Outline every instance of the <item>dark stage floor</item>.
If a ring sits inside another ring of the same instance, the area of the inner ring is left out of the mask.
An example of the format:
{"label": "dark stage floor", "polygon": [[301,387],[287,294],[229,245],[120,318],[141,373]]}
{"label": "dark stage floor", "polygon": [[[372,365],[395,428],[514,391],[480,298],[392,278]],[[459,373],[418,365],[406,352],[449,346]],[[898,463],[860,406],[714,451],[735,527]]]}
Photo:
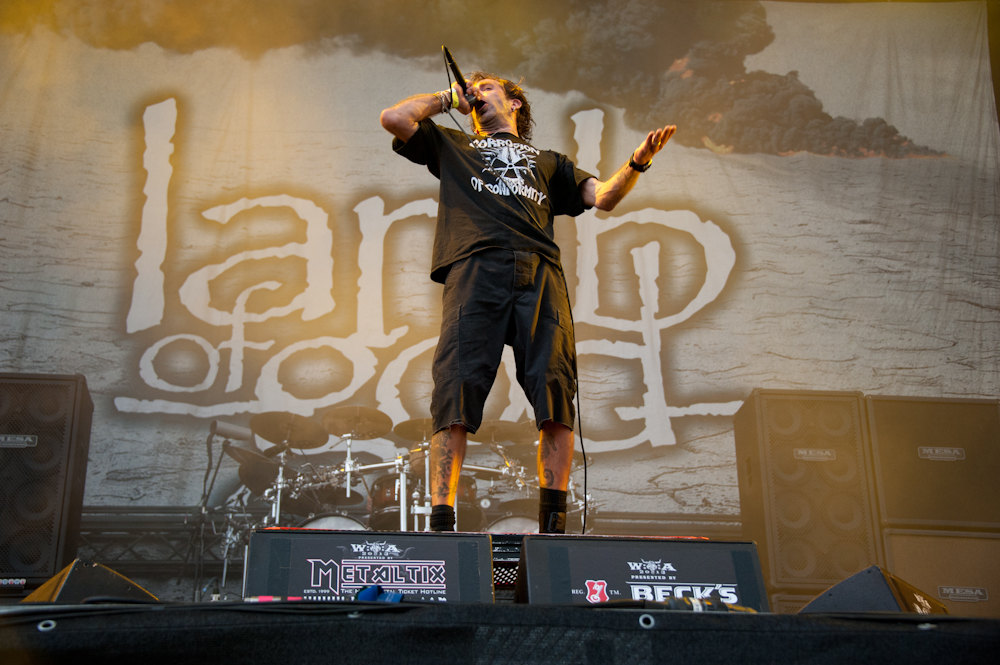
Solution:
{"label": "dark stage floor", "polygon": [[646,663],[679,661],[793,663],[995,663],[1000,649],[1000,620],[902,614],[781,615],[769,614],[714,614],[635,608],[471,604],[343,603],[278,602],[133,605],[24,605],[0,607],[0,662],[9,665],[48,663],[126,663],[142,665],[165,662],[244,663],[333,663],[451,662],[472,663]]}

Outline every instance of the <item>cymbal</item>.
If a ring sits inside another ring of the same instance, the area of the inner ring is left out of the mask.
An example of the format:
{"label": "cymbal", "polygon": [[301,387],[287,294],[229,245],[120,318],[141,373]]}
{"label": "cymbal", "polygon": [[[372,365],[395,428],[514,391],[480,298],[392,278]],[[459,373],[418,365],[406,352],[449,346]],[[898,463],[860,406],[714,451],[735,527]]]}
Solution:
{"label": "cymbal", "polygon": [[291,413],[279,412],[268,412],[253,416],[250,421],[250,428],[255,434],[272,443],[283,444],[290,448],[308,449],[323,446],[328,440],[328,434],[319,423],[308,418]]}
{"label": "cymbal", "polygon": [[350,437],[355,440],[368,440],[381,437],[392,431],[392,421],[390,417],[374,408],[359,406],[338,407],[323,416],[323,426],[328,433],[339,437]]}
{"label": "cymbal", "polygon": [[393,432],[398,436],[407,440],[420,442],[429,440],[434,431],[433,419],[429,418],[421,418],[408,420],[398,424],[393,428]]}
{"label": "cymbal", "polygon": [[270,459],[260,452],[234,446],[225,446],[224,449],[227,454],[241,464],[248,463],[252,464],[256,462],[259,463],[273,463]]}
{"label": "cymbal", "polygon": [[[322,453],[314,455],[302,455],[296,456],[297,468],[303,470],[307,463],[314,467],[338,467],[344,464],[346,460],[346,450],[337,450],[335,451],[326,451]],[[384,461],[372,452],[352,450],[352,461],[355,467],[379,463]]]}
{"label": "cymbal", "polygon": [[533,441],[538,435],[533,423],[526,421],[519,423],[495,420],[483,422],[475,434],[468,435],[468,439],[478,442],[494,442],[501,443],[506,442],[521,443]]}

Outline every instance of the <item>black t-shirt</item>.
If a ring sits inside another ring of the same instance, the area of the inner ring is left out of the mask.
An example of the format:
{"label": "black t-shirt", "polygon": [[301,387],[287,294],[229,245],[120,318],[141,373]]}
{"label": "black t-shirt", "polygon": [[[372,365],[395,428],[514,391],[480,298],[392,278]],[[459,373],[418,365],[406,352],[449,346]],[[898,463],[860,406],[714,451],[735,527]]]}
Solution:
{"label": "black t-shirt", "polygon": [[484,249],[495,248],[536,252],[559,266],[560,252],[554,240],[553,218],[557,215],[579,215],[587,209],[580,193],[579,183],[594,176],[578,169],[566,156],[556,152],[537,149],[513,134],[501,133],[488,137],[471,136],[472,142],[460,131],[444,128],[429,120],[420,122],[418,131],[406,143],[394,138],[393,150],[415,163],[425,165],[431,173],[440,179],[440,203],[433,250],[431,279],[443,283],[451,263]]}

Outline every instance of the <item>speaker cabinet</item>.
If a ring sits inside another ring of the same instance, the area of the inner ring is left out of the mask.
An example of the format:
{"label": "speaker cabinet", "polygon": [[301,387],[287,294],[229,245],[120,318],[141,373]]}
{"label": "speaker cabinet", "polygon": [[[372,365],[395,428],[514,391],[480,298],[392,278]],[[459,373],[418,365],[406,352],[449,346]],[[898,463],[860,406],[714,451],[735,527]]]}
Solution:
{"label": "speaker cabinet", "polygon": [[876,566],[872,566],[847,578],[824,592],[800,610],[800,614],[838,612],[908,612],[920,614],[948,614],[947,609],[930,594],[921,590]]}
{"label": "speaker cabinet", "polygon": [[358,592],[372,585],[378,585],[386,592],[401,593],[407,601],[426,602],[493,602],[492,546],[489,534],[454,533],[338,531],[314,529],[270,528],[256,530],[250,534],[244,571],[244,597],[330,602],[352,600]]}
{"label": "speaker cabinet", "polygon": [[514,601],[524,603],[589,605],[613,601],[634,601],[669,602],[676,599],[720,601],[765,612],[769,610],[756,548],[752,543],[710,541],[697,539],[631,538],[608,536],[545,535],[524,535]]}
{"label": "speaker cabinet", "polygon": [[887,566],[890,571],[929,593],[956,615],[1000,618],[1000,534],[985,533],[885,529],[884,534]]}
{"label": "speaker cabinet", "polygon": [[93,405],[83,376],[0,374],[0,577],[5,582],[0,588],[0,595],[21,596],[50,578],[75,559],[86,472]]}
{"label": "speaker cabinet", "polygon": [[770,602],[771,612],[775,614],[796,614],[813,600],[815,596],[780,593],[776,593],[769,596]]}
{"label": "speaker cabinet", "polygon": [[769,592],[804,593],[819,591],[872,564],[880,563],[881,546],[876,524],[864,409],[861,393],[769,390],[755,389],[734,418],[737,464],[744,537],[756,541]]}
{"label": "speaker cabinet", "polygon": [[105,599],[109,601],[134,600],[157,602],[157,598],[140,586],[122,575],[100,564],[83,559],[78,559],[42,585],[21,602],[39,602],[80,603],[89,599]]}
{"label": "speaker cabinet", "polygon": [[995,400],[931,399],[907,397],[869,396],[867,401],[881,522],[886,527],[907,527],[1000,529],[1000,404]]}

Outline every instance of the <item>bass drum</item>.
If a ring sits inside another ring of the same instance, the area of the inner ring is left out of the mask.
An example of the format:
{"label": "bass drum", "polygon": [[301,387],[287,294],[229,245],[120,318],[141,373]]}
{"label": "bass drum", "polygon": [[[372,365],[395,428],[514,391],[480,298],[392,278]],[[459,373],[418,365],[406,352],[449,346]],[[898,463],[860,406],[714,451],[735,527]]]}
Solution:
{"label": "bass drum", "polygon": [[[394,474],[387,474],[376,479],[370,489],[371,505],[371,511],[368,522],[371,530],[376,531],[400,531],[400,487],[399,476]],[[413,530],[413,515],[407,515],[407,530]]]}
{"label": "bass drum", "polygon": [[494,521],[487,527],[486,532],[493,533],[513,534],[517,533],[530,534],[534,534],[538,533],[538,516],[516,515],[509,515]]}
{"label": "bass drum", "polygon": [[503,503],[499,506],[500,516],[492,520],[485,530],[489,533],[538,533],[538,499],[517,499]]}
{"label": "bass drum", "polygon": [[310,529],[348,531],[363,530],[368,530],[366,526],[361,522],[355,519],[345,515],[334,513],[318,514],[298,524],[298,528]]}

